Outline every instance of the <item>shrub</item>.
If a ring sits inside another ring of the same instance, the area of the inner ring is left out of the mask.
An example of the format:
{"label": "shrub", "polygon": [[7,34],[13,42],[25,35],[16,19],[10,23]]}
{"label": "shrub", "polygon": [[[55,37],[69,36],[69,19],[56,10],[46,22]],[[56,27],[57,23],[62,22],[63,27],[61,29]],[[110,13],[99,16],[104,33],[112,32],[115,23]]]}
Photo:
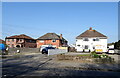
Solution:
{"label": "shrub", "polygon": [[94,51],[92,51],[91,54],[96,54],[96,52]]}
{"label": "shrub", "polygon": [[94,58],[100,58],[100,55],[96,54],[96,52],[94,50],[92,53],[91,51],[91,56]]}
{"label": "shrub", "polygon": [[92,58],[100,58],[100,55],[96,54],[91,55],[94,57]]}

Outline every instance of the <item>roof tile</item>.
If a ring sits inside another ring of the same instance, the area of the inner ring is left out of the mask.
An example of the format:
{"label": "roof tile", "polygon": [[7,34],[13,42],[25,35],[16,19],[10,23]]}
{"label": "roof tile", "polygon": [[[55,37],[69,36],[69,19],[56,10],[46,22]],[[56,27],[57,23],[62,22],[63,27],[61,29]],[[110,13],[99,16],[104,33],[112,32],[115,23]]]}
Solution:
{"label": "roof tile", "polygon": [[14,38],[19,38],[30,39],[34,39],[24,34],[20,34],[22,35],[16,35],[8,37],[6,37],[7,39]]}
{"label": "roof tile", "polygon": [[107,38],[108,37],[95,30],[91,30],[93,29],[91,28],[88,30],[87,30],[75,38],[77,39],[85,37],[103,37]]}

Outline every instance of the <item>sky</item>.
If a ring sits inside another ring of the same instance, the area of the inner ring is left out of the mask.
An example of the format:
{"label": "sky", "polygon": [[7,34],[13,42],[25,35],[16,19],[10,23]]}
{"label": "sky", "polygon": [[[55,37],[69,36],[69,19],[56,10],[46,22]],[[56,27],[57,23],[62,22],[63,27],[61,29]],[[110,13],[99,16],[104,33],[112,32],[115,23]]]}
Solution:
{"label": "sky", "polygon": [[68,40],[69,44],[75,44],[75,38],[79,35],[87,30],[91,27],[101,33],[107,36],[108,38],[108,43],[118,41],[118,3],[116,2],[3,2],[2,5],[2,39],[5,39],[6,36],[10,36],[14,35],[25,34],[31,37],[36,39],[43,35],[47,33],[51,33],[62,34],[65,39]]}

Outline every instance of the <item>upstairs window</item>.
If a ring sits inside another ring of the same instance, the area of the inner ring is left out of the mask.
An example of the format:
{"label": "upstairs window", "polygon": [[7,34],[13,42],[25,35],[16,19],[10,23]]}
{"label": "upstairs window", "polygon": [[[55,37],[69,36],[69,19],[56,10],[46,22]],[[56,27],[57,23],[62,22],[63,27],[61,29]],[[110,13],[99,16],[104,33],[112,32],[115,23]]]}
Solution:
{"label": "upstairs window", "polygon": [[12,42],[14,42],[14,39],[12,39]]}
{"label": "upstairs window", "polygon": [[97,38],[95,39],[92,40],[94,41],[99,41],[99,39]]}
{"label": "upstairs window", "polygon": [[52,42],[56,42],[56,40],[52,40]]}
{"label": "upstairs window", "polygon": [[84,38],[83,42],[84,41],[89,41],[89,39],[88,38]]}
{"label": "upstairs window", "polygon": [[8,43],[10,40],[11,39],[7,39]]}
{"label": "upstairs window", "polygon": [[22,40],[23,39],[20,39],[20,43]]}

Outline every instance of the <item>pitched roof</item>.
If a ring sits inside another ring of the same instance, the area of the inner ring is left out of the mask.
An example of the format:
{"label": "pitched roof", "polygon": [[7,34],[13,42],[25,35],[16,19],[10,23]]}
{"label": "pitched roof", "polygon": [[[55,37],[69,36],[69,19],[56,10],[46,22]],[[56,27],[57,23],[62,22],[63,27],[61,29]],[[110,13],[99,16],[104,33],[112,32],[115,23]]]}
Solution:
{"label": "pitched roof", "polygon": [[34,39],[24,34],[20,34],[22,35],[16,35],[8,37],[5,38],[7,39],[14,38],[27,39]]}
{"label": "pitched roof", "polygon": [[106,36],[95,30],[94,31],[91,27],[89,28],[91,29],[87,30],[75,38],[77,39],[85,37],[103,37],[107,38],[107,36]]}
{"label": "pitched roof", "polygon": [[[46,34],[38,38],[38,40],[43,40],[56,39],[61,39],[60,36],[55,33],[46,33]],[[62,36],[62,40],[68,41],[66,40],[65,40]]]}
{"label": "pitched roof", "polygon": [[0,44],[3,44],[1,43],[5,44],[5,41],[1,39],[0,40]]}

